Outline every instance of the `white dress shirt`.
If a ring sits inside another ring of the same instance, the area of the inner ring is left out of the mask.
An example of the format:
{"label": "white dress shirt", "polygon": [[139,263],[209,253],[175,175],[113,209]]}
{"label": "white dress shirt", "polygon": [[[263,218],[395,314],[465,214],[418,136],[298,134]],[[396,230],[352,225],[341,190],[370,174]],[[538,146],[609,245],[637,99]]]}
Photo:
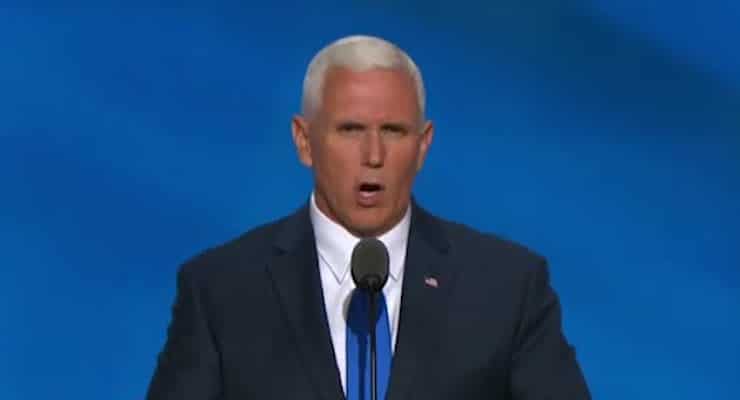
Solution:
{"label": "white dress shirt", "polygon": [[[350,296],[355,287],[350,271],[351,252],[360,239],[349,232],[343,227],[330,219],[317,207],[314,194],[312,192],[310,204],[310,216],[314,231],[319,262],[319,268],[325,305],[334,351],[343,389],[346,395],[346,319]],[[389,231],[377,238],[384,243],[388,250],[390,262],[389,269],[389,278],[383,289],[388,312],[392,351],[394,351],[399,318],[402,282],[410,222],[411,207],[409,207],[400,222]]]}

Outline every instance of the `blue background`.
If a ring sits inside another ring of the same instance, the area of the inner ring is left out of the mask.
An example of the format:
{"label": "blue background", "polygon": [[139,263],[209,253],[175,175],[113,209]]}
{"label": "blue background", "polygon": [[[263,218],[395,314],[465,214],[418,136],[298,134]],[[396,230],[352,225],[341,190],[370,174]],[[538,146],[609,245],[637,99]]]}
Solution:
{"label": "blue background", "polygon": [[273,6],[250,6],[235,1],[158,7],[93,3],[50,6],[32,2],[0,5],[0,202],[0,399],[142,399],[164,338],[179,264],[200,251],[294,210],[306,200],[311,186],[310,173],[298,163],[289,134],[289,117],[298,110],[303,73],[311,56],[327,42],[352,32],[381,35],[403,46],[422,68],[428,91],[429,116],[436,122],[437,136],[414,193],[432,212],[517,240],[549,257],[554,283],[564,305],[564,322],[596,399],[740,399],[739,292],[738,250],[740,227],[740,3],[735,1],[602,0],[582,1],[424,1],[286,2]]}

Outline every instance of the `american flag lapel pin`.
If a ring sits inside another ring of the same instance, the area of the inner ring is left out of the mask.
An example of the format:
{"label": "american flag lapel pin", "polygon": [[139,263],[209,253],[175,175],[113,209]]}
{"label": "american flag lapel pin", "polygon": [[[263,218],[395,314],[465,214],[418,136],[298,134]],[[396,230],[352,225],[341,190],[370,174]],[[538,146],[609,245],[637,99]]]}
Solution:
{"label": "american flag lapel pin", "polygon": [[439,287],[439,283],[437,279],[434,277],[432,277],[428,276],[424,278],[424,281],[425,285],[431,288],[437,288]]}

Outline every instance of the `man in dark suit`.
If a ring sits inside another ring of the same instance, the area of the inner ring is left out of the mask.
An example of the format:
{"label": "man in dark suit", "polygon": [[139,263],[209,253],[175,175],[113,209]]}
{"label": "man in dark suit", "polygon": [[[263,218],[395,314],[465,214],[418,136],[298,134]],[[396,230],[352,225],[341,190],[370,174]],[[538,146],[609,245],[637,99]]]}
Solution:
{"label": "man in dark suit", "polygon": [[315,187],[308,203],[290,216],[252,230],[230,242],[206,252],[186,263],[178,274],[177,296],[167,339],[147,394],[150,400],[181,399],[361,399],[367,392],[363,362],[362,334],[353,324],[351,314],[358,313],[355,285],[348,272],[352,248],[363,238],[378,238],[389,250],[390,276],[383,290],[378,329],[384,332],[388,368],[379,368],[380,399],[590,399],[588,391],[573,350],[562,334],[560,305],[550,283],[545,259],[518,245],[429,214],[411,196],[413,179],[422,166],[433,136],[433,125],[424,118],[424,88],[419,69],[403,50],[379,38],[355,35],[332,43],[313,57],[304,80],[302,113],[292,121],[293,138],[301,162],[313,170]]}

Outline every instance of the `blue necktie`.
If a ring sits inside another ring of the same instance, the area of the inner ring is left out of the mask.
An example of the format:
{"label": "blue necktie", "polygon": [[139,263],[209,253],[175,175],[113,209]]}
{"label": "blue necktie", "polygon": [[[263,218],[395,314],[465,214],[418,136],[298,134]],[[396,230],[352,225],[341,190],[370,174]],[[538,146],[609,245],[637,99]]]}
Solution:
{"label": "blue necktie", "polygon": [[[348,313],[346,337],[347,366],[347,400],[370,400],[371,386],[370,357],[369,307],[369,296],[363,291],[357,289],[353,292]],[[390,373],[392,353],[389,323],[385,299],[382,292],[377,296],[376,307],[378,317],[376,323],[377,355],[377,368],[378,400],[385,399]]]}

